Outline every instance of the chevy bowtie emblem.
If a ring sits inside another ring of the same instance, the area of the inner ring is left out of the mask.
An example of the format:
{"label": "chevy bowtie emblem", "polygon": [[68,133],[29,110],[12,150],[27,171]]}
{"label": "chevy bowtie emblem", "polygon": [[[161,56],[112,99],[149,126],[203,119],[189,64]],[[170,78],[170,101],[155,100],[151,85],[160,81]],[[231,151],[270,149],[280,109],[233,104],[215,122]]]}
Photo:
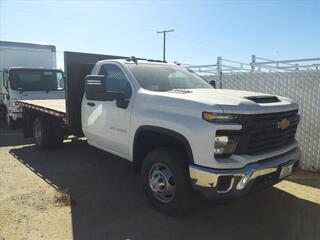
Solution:
{"label": "chevy bowtie emblem", "polygon": [[290,121],[286,119],[282,119],[281,121],[277,123],[278,128],[282,130],[287,129],[290,125]]}

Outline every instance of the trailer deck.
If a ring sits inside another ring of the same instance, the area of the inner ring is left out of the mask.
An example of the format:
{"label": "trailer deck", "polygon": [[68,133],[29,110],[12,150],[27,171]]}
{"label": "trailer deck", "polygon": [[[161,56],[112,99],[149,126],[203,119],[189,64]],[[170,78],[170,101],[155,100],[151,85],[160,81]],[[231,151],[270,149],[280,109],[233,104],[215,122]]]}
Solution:
{"label": "trailer deck", "polygon": [[62,118],[66,117],[66,100],[64,99],[45,99],[41,100],[21,100],[17,101],[17,103],[25,108],[32,109],[46,113],[52,115]]}

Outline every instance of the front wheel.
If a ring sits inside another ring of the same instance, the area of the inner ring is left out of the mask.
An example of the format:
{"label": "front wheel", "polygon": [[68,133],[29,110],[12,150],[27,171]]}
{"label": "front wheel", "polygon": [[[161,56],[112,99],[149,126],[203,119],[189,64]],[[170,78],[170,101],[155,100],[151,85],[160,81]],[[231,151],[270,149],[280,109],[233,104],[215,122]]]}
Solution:
{"label": "front wheel", "polygon": [[141,172],[143,184],[147,195],[150,201],[155,208],[161,212],[171,215],[175,215],[184,213],[189,209],[191,202],[191,190],[188,166],[185,156],[179,151],[169,148],[160,148],[150,152],[146,157],[143,163]]}

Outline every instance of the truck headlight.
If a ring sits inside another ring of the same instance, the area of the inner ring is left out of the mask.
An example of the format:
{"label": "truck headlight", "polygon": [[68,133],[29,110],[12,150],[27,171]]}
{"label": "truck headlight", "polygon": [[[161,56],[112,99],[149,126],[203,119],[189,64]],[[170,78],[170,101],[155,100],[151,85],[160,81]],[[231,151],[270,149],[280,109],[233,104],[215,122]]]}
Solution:
{"label": "truck headlight", "polygon": [[207,121],[210,122],[233,122],[239,119],[239,115],[232,114],[218,113],[207,112],[203,112],[202,114],[202,118]]}
{"label": "truck headlight", "polygon": [[232,155],[236,149],[238,143],[237,142],[237,138],[233,136],[219,136],[219,135],[215,137],[214,150],[214,152],[215,156],[220,157],[224,157]]}

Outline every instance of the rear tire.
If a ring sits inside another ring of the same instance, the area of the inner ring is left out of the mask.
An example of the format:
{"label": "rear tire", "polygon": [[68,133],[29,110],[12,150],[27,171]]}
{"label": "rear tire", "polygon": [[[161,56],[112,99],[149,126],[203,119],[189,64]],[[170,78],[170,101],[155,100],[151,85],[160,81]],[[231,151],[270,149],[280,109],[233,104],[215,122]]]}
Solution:
{"label": "rear tire", "polygon": [[141,173],[142,180],[147,196],[155,209],[165,214],[172,215],[177,215],[185,213],[191,207],[191,187],[187,160],[184,154],[174,149],[168,148],[159,148],[148,153],[143,162]]}
{"label": "rear tire", "polygon": [[51,125],[46,119],[42,117],[39,117],[35,119],[33,126],[33,131],[36,147],[41,150],[48,150],[52,148],[53,146],[53,130]]}

